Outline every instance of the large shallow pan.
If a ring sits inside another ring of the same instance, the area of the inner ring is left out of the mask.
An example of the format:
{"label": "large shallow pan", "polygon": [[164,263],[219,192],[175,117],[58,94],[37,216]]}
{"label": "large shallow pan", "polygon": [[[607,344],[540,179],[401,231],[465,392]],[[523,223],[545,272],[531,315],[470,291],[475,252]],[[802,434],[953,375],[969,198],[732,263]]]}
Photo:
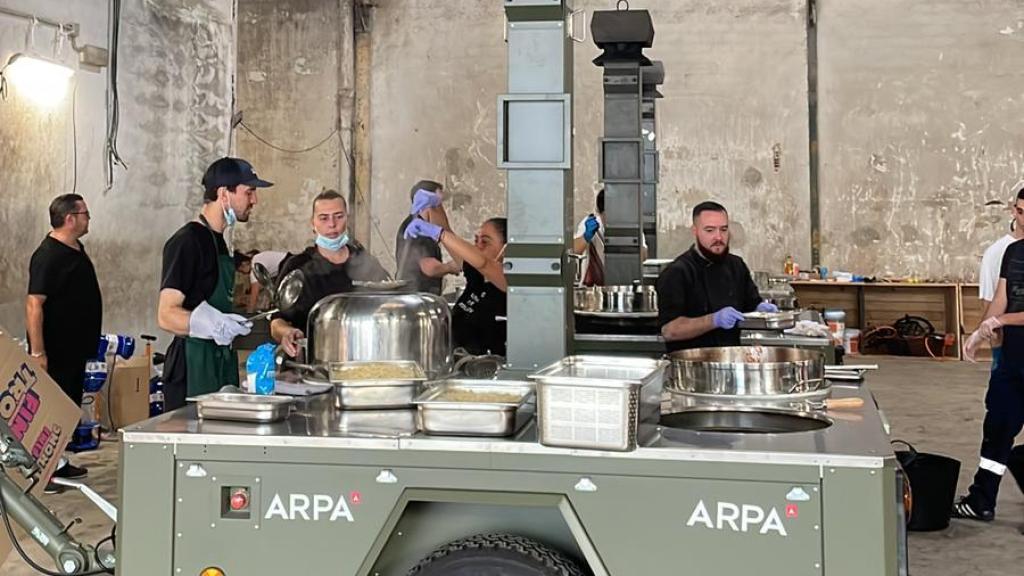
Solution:
{"label": "large shallow pan", "polygon": [[820,352],[786,347],[751,346],[704,348],[677,351],[668,355],[672,363],[669,389],[674,392],[733,396],[826,395],[830,385],[824,377],[824,357]]}

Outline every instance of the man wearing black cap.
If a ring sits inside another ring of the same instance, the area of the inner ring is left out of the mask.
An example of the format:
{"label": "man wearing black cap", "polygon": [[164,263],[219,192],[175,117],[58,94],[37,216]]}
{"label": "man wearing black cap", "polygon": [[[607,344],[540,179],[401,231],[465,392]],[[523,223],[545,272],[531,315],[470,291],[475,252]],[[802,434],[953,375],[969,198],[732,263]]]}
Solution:
{"label": "man wearing black cap", "polygon": [[187,223],[174,234],[164,246],[161,287],[158,310],[159,326],[175,335],[167,354],[164,375],[166,409],[170,410],[183,406],[187,396],[215,391],[226,384],[238,385],[238,360],[230,345],[235,337],[248,334],[251,327],[244,317],[231,313],[235,266],[223,237],[224,231],[238,222],[246,222],[257,199],[256,189],[273,186],[270,182],[259,179],[250,164],[244,160],[224,157],[211,164],[203,177],[204,203],[197,220]]}

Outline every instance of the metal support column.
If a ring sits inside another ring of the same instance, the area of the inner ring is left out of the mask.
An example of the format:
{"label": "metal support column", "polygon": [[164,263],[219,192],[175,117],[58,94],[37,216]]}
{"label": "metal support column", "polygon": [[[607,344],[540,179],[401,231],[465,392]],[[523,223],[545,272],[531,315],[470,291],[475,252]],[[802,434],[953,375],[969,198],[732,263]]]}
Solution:
{"label": "metal support column", "polygon": [[649,13],[644,10],[632,10],[627,9],[594,12],[591,28],[594,42],[604,52],[594,60],[594,64],[604,68],[603,81],[605,98],[604,117],[604,136],[599,143],[599,178],[605,188],[605,284],[628,284],[642,280],[641,235],[643,224],[642,189],[644,182],[643,96],[642,68],[651,66],[652,62],[643,55],[643,49],[653,45],[654,29]]}
{"label": "metal support column", "polygon": [[648,249],[646,258],[657,258],[657,186],[659,179],[659,154],[657,148],[656,99],[664,97],[656,88],[664,82],[664,67],[661,61],[655,61],[650,65],[641,68],[642,100],[641,111],[642,115],[641,130],[643,142],[642,191],[641,209],[642,229]]}
{"label": "metal support column", "polygon": [[567,355],[572,337],[572,275],[566,256],[572,237],[572,125],[573,41],[567,29],[573,15],[568,0],[503,0],[507,22],[505,31],[508,63],[508,93],[498,96],[497,156],[498,168],[506,170],[508,237],[504,265],[509,282],[508,299],[507,363],[510,369],[531,370]]}

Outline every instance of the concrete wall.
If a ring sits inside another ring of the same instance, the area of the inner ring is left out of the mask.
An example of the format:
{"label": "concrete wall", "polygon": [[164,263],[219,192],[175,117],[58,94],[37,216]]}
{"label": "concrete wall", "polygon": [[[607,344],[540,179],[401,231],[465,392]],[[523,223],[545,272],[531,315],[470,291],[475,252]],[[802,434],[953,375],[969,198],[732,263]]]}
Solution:
{"label": "concrete wall", "polygon": [[[209,161],[227,152],[234,63],[234,21],[232,0],[125,0],[122,8],[120,86],[121,113],[119,147],[128,169],[116,168],[113,188],[105,191],[103,170],[105,74],[77,72],[78,191],[85,196],[93,216],[90,234],[83,239],[95,263],[104,295],[104,330],[132,334],[157,333],[155,318],[162,245],[175,230],[193,216],[201,203],[200,178]],[[4,195],[0,223],[18,233],[0,237],[0,263],[5,271],[0,283],[0,322],[15,333],[23,332],[23,307],[29,256],[47,231],[46,208],[51,198],[69,189],[70,135],[66,110],[45,115],[28,109],[15,97],[0,103],[0,189]],[[21,1],[3,0],[4,5],[52,18],[82,23],[82,42],[106,47],[107,2],[95,0],[70,3],[56,0]],[[0,52],[20,49],[26,24],[0,15]]]}
{"label": "concrete wall", "polygon": [[[312,198],[327,187],[349,193],[349,167],[342,153],[342,141],[345,150],[352,152],[350,124],[353,93],[352,84],[352,13],[350,0],[293,0],[286,2],[271,0],[238,0],[238,53],[237,108],[243,112],[245,125],[273,146],[262,143],[241,127],[235,129],[236,154],[251,161],[261,176],[274,182],[275,186],[260,193],[259,200],[248,225],[238,226],[235,235],[238,249],[273,249],[297,251],[309,245],[313,236],[310,223]],[[284,152],[273,147],[296,151],[316,146],[320,146],[304,152]]]}
{"label": "concrete wall", "polygon": [[[809,261],[807,116],[806,111],[806,40],[803,0],[653,0],[632,5],[651,10],[657,36],[648,56],[665,61],[665,99],[659,101],[659,144],[662,154],[659,200],[659,237],[664,257],[672,257],[690,245],[689,210],[701,200],[715,198],[728,206],[734,219],[734,247],[756,267],[779,268],[786,252]],[[454,197],[450,208],[454,229],[468,236],[483,219],[505,213],[504,174],[495,170],[495,98],[506,90],[506,59],[500,1],[449,2],[406,0],[381,3],[373,12],[373,213],[391,252],[410,184],[425,176],[445,182]],[[576,214],[579,219],[593,210],[597,173],[597,142],[602,130],[601,70],[589,62],[599,53],[591,40],[575,45],[575,182]],[[608,8],[608,1],[576,2],[589,13]],[[777,171],[773,165],[773,150],[778,145],[782,161]]]}
{"label": "concrete wall", "polygon": [[1005,233],[1009,218],[1000,208],[984,208],[985,201],[1009,199],[1012,185],[1024,175],[1024,65],[1024,4],[1016,0],[928,0],[822,0],[819,11],[823,263],[829,266],[876,274],[913,275],[925,278],[974,279],[984,246]]}
{"label": "concrete wall", "polygon": [[[6,100],[0,100],[0,224],[6,232],[0,238],[0,324],[14,334],[24,334],[24,303],[28,280],[28,259],[49,229],[47,208],[53,196],[76,189],[91,202],[102,189],[102,147],[104,128],[105,73],[79,72],[74,78],[65,101],[49,110],[38,107],[13,83],[8,85],[10,92]],[[1,0],[0,6],[31,13],[56,20],[81,23],[81,43],[106,46],[106,0],[85,0],[73,3],[59,1]],[[27,21],[0,13],[0,67],[6,64],[13,53],[26,51]],[[52,56],[55,28],[39,25],[34,36],[34,49],[43,55]],[[77,108],[77,184],[75,180],[74,146],[71,106]],[[77,57],[66,45],[60,61],[74,67]],[[95,252],[94,236],[85,238],[89,252]],[[95,228],[101,228],[98,217]]]}

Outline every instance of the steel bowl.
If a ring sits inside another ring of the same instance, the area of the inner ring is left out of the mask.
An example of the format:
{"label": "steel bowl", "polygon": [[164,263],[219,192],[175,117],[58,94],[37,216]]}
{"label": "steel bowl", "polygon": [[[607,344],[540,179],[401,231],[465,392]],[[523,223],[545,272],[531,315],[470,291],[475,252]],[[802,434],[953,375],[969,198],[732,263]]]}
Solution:
{"label": "steel bowl", "polygon": [[586,313],[613,314],[655,314],[657,310],[657,294],[654,286],[634,285],[614,285],[579,288],[574,290],[574,308],[577,312]]}
{"label": "steel bowl", "polygon": [[676,351],[667,356],[672,362],[669,390],[678,393],[723,395],[728,396],[773,396],[811,393],[828,389],[829,383],[824,377],[824,356],[821,352],[785,347],[755,346],[704,348]]}

